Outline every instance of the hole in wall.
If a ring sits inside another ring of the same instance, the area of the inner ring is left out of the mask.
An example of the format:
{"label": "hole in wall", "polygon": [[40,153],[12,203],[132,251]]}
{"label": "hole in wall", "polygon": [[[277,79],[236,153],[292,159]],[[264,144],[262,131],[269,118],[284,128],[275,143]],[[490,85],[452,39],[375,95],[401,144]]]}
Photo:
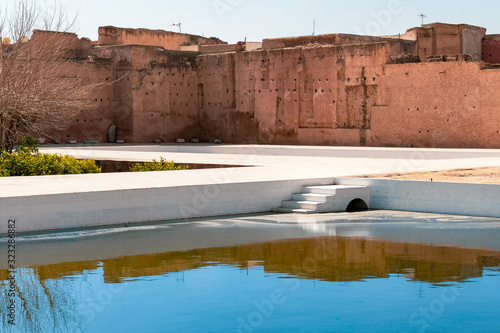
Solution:
{"label": "hole in wall", "polygon": [[365,201],[359,198],[352,200],[348,205],[346,209],[346,212],[357,212],[364,211],[368,210],[368,206]]}

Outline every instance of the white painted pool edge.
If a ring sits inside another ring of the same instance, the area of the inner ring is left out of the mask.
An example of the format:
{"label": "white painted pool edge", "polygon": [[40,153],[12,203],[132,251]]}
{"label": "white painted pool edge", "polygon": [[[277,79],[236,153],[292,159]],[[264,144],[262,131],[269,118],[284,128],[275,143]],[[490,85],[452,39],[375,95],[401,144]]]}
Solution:
{"label": "white painted pool edge", "polygon": [[370,190],[370,208],[392,210],[460,215],[494,217],[500,217],[500,185],[490,184],[479,184],[398,180],[343,177],[337,177],[334,183],[342,185],[353,185],[368,186]]}
{"label": "white painted pool edge", "polygon": [[292,193],[300,191],[303,185],[314,185],[333,184],[334,178],[310,178],[287,180],[263,181],[201,185],[172,186],[153,188],[144,188],[102,191],[6,197],[0,199],[0,234],[7,234],[8,219],[15,220],[16,232],[30,232],[73,228],[96,227],[134,223],[173,220],[263,212],[268,212],[280,206],[282,200],[289,199]]}
{"label": "white painted pool edge", "polygon": [[268,212],[280,205],[281,201],[290,198],[291,194],[299,191],[303,185],[324,184],[361,185],[370,187],[370,208],[407,211],[490,217],[500,217],[500,185],[451,183],[342,177],[334,178],[313,178],[290,180],[219,184],[118,190],[61,194],[24,196],[0,199],[0,234],[7,234],[7,219],[16,219],[16,232],[29,232],[61,229],[118,225],[129,223],[149,222],[264,212]]}

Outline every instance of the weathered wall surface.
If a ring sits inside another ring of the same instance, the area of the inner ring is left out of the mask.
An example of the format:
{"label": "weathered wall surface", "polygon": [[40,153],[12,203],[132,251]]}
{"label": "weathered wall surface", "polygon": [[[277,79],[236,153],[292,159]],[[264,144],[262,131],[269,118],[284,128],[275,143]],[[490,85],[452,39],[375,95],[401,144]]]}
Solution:
{"label": "weathered wall surface", "polygon": [[197,53],[166,51],[155,47],[127,45],[123,46],[111,47],[114,61],[115,80],[113,92],[113,102],[111,108],[113,116],[113,123],[117,128],[117,138],[129,142],[153,142],[157,139],[167,142],[173,141],[177,138],[186,138],[196,137],[199,131],[196,60]]}
{"label": "weathered wall surface", "polygon": [[481,42],[485,36],[486,32],[486,29],[478,27],[466,25],[461,25],[462,45],[462,54],[469,54],[474,61],[482,61],[482,47]]}
{"label": "weathered wall surface", "polygon": [[482,42],[482,60],[487,63],[494,64],[500,64],[500,35],[487,35]]}
{"label": "weathered wall surface", "polygon": [[42,49],[49,47],[56,50],[54,50],[53,54],[66,59],[86,60],[91,53],[92,42],[87,38],[79,38],[75,33],[58,32],[39,30],[34,30],[32,37],[30,41]]}
{"label": "weathered wall surface", "polygon": [[[387,63],[391,50],[387,43],[288,49],[239,53],[220,56],[215,55],[202,57],[203,70],[199,80],[204,87],[204,104],[201,110],[204,139],[219,138],[227,142],[246,143],[345,145],[447,147],[476,147],[487,148],[500,147],[500,113],[496,110],[499,104],[500,72],[496,70],[484,70],[482,63],[466,61],[391,65]],[[234,87],[232,79],[231,61],[234,61]]]}
{"label": "weathered wall surface", "polygon": [[496,92],[500,86],[500,72],[496,70],[483,70],[480,62],[453,62],[451,63],[429,63],[398,65],[386,65],[383,85],[384,95],[381,99],[382,104],[372,116],[372,131],[369,144],[377,146],[381,145],[439,147],[466,147],[489,148],[500,146],[500,120],[497,106],[500,102],[500,95]]}
{"label": "weathered wall surface", "polygon": [[87,107],[83,110],[71,120],[70,125],[63,133],[59,133],[55,136],[59,138],[61,143],[65,143],[72,140],[80,141],[87,140],[97,140],[101,142],[107,142],[107,135],[109,127],[113,124],[112,104],[114,99],[112,86],[105,83],[113,81],[113,70],[112,63],[107,61],[97,62],[93,63],[89,62],[78,62],[74,61],[72,72],[77,76],[82,84],[87,85],[94,85],[99,84],[97,88],[93,90],[91,98],[89,99]]}
{"label": "weathered wall surface", "polygon": [[202,68],[200,80],[204,93],[203,107],[201,109],[203,133],[208,137],[217,138],[231,142],[285,143],[296,144],[366,144],[366,132],[371,126],[371,114],[377,103],[378,82],[382,74],[382,65],[389,61],[390,48],[387,43],[371,44],[301,48],[290,48],[278,50],[243,52],[221,56],[213,55],[201,57]]}
{"label": "weathered wall surface", "polygon": [[[263,40],[262,48],[246,52],[242,43],[235,45],[222,45],[216,40],[168,32],[100,27],[100,43],[113,45],[88,46],[91,62],[75,62],[75,73],[89,82],[106,81],[111,85],[98,91],[87,109],[78,116],[61,141],[76,140],[98,140],[105,143],[110,125],[117,126],[117,138],[129,142],[174,142],[176,138],[191,139],[196,138],[206,142],[220,139],[225,142],[283,144],[451,147],[500,147],[500,116],[496,106],[500,104],[500,71],[486,68],[484,63],[463,61],[418,63],[417,55],[424,60],[430,55],[469,53],[474,59],[482,55],[490,62],[500,61],[500,45],[494,36],[486,37],[481,44],[486,29],[465,25],[432,24],[424,27],[411,29],[401,38],[359,36],[337,34]],[[84,50],[88,42],[68,33],[68,50]],[[183,44],[214,44],[210,46],[199,45],[202,52],[183,52],[157,47],[162,43],[167,48],[179,48]],[[447,56],[446,61],[455,59]]]}
{"label": "weathered wall surface", "polygon": [[108,26],[104,27],[99,27],[99,36],[98,45],[119,45],[130,44],[141,45],[158,46],[172,50],[180,50],[180,46],[204,44],[214,45],[219,44],[226,44],[226,43],[217,38],[207,38],[200,36],[187,34],[177,33],[169,31],[160,30],[138,29],[130,29]]}
{"label": "weathered wall surface", "polygon": [[463,24],[458,25],[437,23],[433,23],[422,27],[414,28],[409,30],[402,36],[403,38],[417,41],[418,54],[422,61],[426,61],[428,56],[441,55],[469,54],[474,61],[481,61],[482,57],[482,51],[481,40],[485,37],[486,29],[479,27]]}
{"label": "weathered wall surface", "polygon": [[[173,142],[177,138],[184,138],[188,140],[196,137],[199,131],[197,76],[197,53],[184,53],[160,50],[148,47],[133,47],[133,56],[134,62],[131,79],[136,85],[132,87],[133,111],[133,124],[134,128],[132,142],[153,142],[157,139],[168,142]],[[142,63],[139,59],[143,59]]]}

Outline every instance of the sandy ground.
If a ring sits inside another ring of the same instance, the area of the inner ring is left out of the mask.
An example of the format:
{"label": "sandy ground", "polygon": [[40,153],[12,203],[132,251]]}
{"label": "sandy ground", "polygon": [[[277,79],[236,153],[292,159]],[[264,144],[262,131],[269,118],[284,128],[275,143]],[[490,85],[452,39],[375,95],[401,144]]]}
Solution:
{"label": "sandy ground", "polygon": [[401,174],[394,174],[372,175],[363,176],[363,178],[384,178],[408,180],[436,181],[443,182],[481,183],[492,184],[500,184],[500,167],[488,167],[486,168],[459,169],[444,171],[424,172]]}

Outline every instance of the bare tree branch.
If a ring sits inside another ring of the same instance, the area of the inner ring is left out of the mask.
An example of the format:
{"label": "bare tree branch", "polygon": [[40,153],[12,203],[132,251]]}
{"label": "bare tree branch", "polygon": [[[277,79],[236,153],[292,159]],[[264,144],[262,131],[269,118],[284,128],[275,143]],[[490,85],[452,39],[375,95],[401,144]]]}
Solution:
{"label": "bare tree branch", "polygon": [[[28,134],[44,135],[48,136],[57,129],[64,129],[68,122],[88,104],[90,94],[103,83],[92,83],[82,82],[82,78],[74,74],[75,56],[71,48],[76,36],[67,32],[76,23],[76,18],[69,19],[60,4],[55,0],[53,9],[46,5],[42,6],[31,0],[19,0],[11,15],[6,15],[9,28],[14,44],[4,46],[4,53],[0,75],[0,144],[7,144],[10,150],[18,137]],[[35,30],[40,24],[44,31]],[[53,30],[50,34],[47,30]]]}

